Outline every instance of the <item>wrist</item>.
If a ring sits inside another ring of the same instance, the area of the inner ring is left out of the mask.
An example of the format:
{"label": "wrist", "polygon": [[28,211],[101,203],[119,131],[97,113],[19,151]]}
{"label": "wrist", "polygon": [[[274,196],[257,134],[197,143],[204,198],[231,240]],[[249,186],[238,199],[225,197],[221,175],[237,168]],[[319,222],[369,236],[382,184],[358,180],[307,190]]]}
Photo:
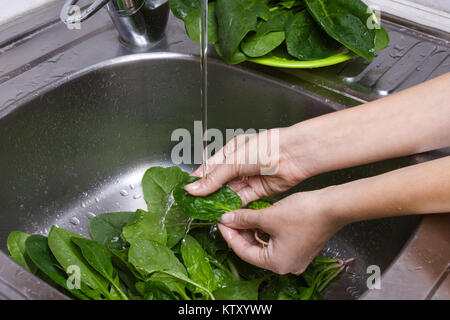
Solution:
{"label": "wrist", "polygon": [[298,137],[300,132],[293,125],[292,127],[279,128],[279,154],[278,162],[281,176],[286,176],[292,183],[292,187],[305,180],[315,175],[308,157],[302,152],[303,146],[302,139]]}
{"label": "wrist", "polygon": [[[285,129],[286,140],[283,144],[285,149],[284,152],[288,155],[291,160],[295,162],[297,166],[302,168],[306,179],[325,172],[329,170],[325,164],[332,165],[333,159],[329,159],[330,150],[330,146],[323,143],[328,139],[324,139],[322,130],[309,121],[305,121],[300,123],[299,123]],[[324,150],[328,150],[327,154],[324,154]],[[325,155],[328,159],[323,159]]]}
{"label": "wrist", "polygon": [[357,213],[354,212],[354,208],[349,207],[345,198],[345,193],[341,185],[337,185],[324,188],[319,190],[313,191],[315,194],[315,201],[318,207],[317,211],[319,215],[330,223],[336,226],[340,229],[345,226],[351,223],[358,221],[357,217],[356,219]]}

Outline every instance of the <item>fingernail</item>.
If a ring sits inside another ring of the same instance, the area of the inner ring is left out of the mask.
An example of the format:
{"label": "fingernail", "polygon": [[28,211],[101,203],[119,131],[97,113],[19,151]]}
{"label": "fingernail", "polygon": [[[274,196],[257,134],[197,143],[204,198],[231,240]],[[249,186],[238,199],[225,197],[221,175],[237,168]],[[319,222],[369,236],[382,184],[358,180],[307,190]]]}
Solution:
{"label": "fingernail", "polygon": [[200,187],[200,181],[195,181],[197,182],[194,182],[185,186],[184,189],[189,192],[195,191],[199,189]]}
{"label": "fingernail", "polygon": [[234,213],[226,213],[221,216],[221,222],[225,224],[230,223],[232,223],[234,221],[235,215]]}

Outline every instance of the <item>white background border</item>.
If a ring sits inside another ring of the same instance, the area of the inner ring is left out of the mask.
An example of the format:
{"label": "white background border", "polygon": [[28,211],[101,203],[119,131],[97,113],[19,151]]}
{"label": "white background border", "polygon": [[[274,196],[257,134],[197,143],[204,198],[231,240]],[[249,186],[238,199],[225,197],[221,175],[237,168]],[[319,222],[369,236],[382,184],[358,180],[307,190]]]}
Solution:
{"label": "white background border", "polygon": [[[426,3],[431,1],[427,0],[418,0],[414,1],[404,0],[363,0],[368,4],[372,4],[381,8],[382,12],[386,12],[405,19],[448,32],[450,33],[450,0],[445,0],[448,2],[443,2],[440,4],[433,2],[433,7],[420,4],[416,2],[421,2]],[[443,6],[440,10],[434,7]]]}

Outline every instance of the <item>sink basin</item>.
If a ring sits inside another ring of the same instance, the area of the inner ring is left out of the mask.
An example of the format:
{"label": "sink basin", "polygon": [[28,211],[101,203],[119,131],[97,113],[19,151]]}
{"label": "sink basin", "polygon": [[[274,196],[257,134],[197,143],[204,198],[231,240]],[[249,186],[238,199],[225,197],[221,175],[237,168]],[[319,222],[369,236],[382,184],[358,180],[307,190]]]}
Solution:
{"label": "sink basin", "polygon": [[[193,131],[194,121],[202,119],[199,104],[199,62],[197,58],[182,54],[147,53],[131,55],[106,61],[78,73],[59,87],[47,90],[0,119],[0,200],[1,205],[0,246],[4,252],[8,233],[13,230],[45,234],[53,224],[87,236],[89,218],[94,214],[145,208],[140,181],[146,169],[154,165],[171,166],[171,149],[177,142],[171,140],[171,133],[179,127]],[[339,106],[315,95],[245,69],[230,66],[213,59],[209,67],[209,127],[221,130],[243,128],[264,129],[289,125],[336,110]],[[374,264],[385,270],[396,257],[417,225],[418,218],[406,217],[359,223],[345,228],[328,243],[322,254],[344,258],[354,257],[357,261],[325,292],[328,298],[351,299],[359,297],[366,289],[366,267]],[[382,173],[413,163],[413,158],[404,158],[325,174],[306,181],[298,186],[295,191],[320,188]],[[187,170],[192,170],[193,166],[183,166]]]}
{"label": "sink basin", "polygon": [[[200,103],[198,45],[187,39],[183,23],[170,15],[164,39],[150,48],[141,51],[129,48],[118,42],[117,33],[105,11],[99,11],[94,18],[84,22],[81,30],[68,30],[58,19],[61,4],[56,1],[39,11],[23,17],[0,28],[0,182],[0,299],[62,299],[67,298],[25,271],[7,257],[6,240],[11,230],[46,234],[53,224],[87,236],[89,218],[99,213],[145,208],[140,181],[146,169],[154,165],[171,166],[171,149],[179,142],[171,140],[172,131],[180,127],[194,131],[194,120],[201,120]],[[209,62],[209,127],[221,130],[243,128],[264,129],[289,125],[310,118],[377,99],[450,71],[448,34],[438,33],[384,14],[384,23],[391,36],[392,44],[370,63],[358,58],[332,67],[310,70],[281,70],[249,64],[229,66],[214,58]],[[449,257],[448,252],[449,241],[450,215],[392,218],[353,224],[344,229],[328,242],[321,254],[356,259],[326,290],[325,297],[332,299],[433,299],[449,297],[448,290]],[[409,165],[450,154],[449,149],[324,174],[305,181],[291,192],[314,189],[375,175]],[[382,290],[366,290],[367,268],[370,264],[380,266],[382,273]],[[393,55],[399,47],[404,48],[404,57]],[[183,169],[190,171],[194,166],[184,164]],[[81,0],[80,5],[90,4],[90,0]]]}

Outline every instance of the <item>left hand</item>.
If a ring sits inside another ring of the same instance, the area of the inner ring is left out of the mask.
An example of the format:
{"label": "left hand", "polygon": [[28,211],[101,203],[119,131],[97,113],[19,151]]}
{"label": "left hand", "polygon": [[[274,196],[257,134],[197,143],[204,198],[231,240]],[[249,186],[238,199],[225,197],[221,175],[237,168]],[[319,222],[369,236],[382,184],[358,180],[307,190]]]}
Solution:
{"label": "left hand", "polygon": [[[260,210],[252,210],[242,209],[232,212],[223,215],[219,227],[224,238],[236,254],[242,259],[247,262],[279,274],[285,274],[290,273],[301,274],[324,246],[325,244],[345,223],[339,219],[327,214],[327,210],[321,207],[320,195],[324,192],[320,191],[307,192],[294,194],[276,203],[271,207]],[[255,230],[260,230],[270,235],[268,246],[262,246],[254,237]]]}

